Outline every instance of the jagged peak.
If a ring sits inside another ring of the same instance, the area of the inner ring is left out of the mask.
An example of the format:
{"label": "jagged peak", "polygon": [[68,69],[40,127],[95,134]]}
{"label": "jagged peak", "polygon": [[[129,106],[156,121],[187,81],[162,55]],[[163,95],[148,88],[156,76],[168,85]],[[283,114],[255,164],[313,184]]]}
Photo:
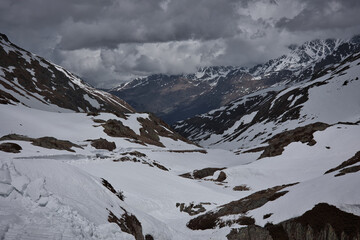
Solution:
{"label": "jagged peak", "polygon": [[7,42],[10,42],[7,36],[8,35],[6,35],[2,33],[0,33],[0,39],[1,39]]}

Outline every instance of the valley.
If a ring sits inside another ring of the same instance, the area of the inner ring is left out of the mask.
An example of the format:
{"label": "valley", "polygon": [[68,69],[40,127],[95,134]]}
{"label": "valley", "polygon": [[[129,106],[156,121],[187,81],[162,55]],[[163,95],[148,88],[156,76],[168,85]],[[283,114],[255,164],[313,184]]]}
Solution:
{"label": "valley", "polygon": [[[202,109],[202,113],[194,111],[183,119],[171,127],[152,113],[138,112],[124,100],[92,87],[70,72],[11,43],[5,35],[0,36],[0,58],[0,239],[7,239],[242,239],[325,239],[360,239],[359,143],[360,139],[360,54],[357,45],[335,41],[327,43],[332,49],[317,58],[291,65],[270,64],[255,68],[259,75],[250,75],[249,71],[230,68],[217,69],[215,73],[209,73],[210,67],[196,77],[206,79],[207,83],[192,79],[193,88],[179,84],[163,91],[185,91],[177,95],[193,93],[199,95],[198,89],[218,88],[222,81],[232,87],[232,80],[226,80],[224,76],[237,71],[244,79],[249,77],[250,91],[235,94],[214,104]],[[285,77],[280,80],[265,79],[253,80],[257,76],[264,76],[275,68],[284,74],[291,68],[291,77]],[[122,88],[140,84],[144,80],[135,80]],[[311,68],[313,71],[304,77],[296,78]],[[158,82],[150,76],[147,81],[152,84]],[[340,46],[347,49],[340,58]],[[313,68],[320,65],[324,66],[316,72]],[[177,81],[188,82],[180,77]],[[176,101],[168,100],[178,107]],[[165,101],[161,98],[153,101]]]}

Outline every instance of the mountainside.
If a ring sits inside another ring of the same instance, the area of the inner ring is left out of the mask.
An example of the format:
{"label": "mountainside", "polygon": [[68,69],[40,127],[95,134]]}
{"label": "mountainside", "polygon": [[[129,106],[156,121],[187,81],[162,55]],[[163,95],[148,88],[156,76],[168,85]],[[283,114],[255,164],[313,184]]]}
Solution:
{"label": "mountainside", "polygon": [[344,60],[339,64],[329,67],[318,73],[318,77],[312,80],[295,84],[290,87],[281,86],[271,87],[242,97],[222,107],[209,112],[177,123],[174,128],[183,135],[205,146],[213,146],[235,150],[261,145],[271,140],[274,136],[293,129],[318,123],[332,125],[342,122],[356,124],[360,115],[360,105],[358,91],[360,86],[359,75],[360,71],[359,62],[360,53],[355,53]]}
{"label": "mountainside", "polygon": [[[110,96],[83,83],[75,86],[80,80],[64,69],[47,62],[47,67],[34,70],[34,74],[20,74],[39,65],[40,58],[16,47],[3,37],[2,48],[11,50],[2,52],[0,78],[2,100],[0,106],[0,239],[134,239],[138,240],[229,239],[329,239],[358,239],[360,235],[360,148],[360,103],[358,93],[360,89],[360,54],[353,54],[336,66],[325,69],[310,81],[302,82],[287,88],[283,86],[265,89],[232,102],[228,105],[197,118],[196,124],[190,119],[177,128],[210,148],[202,148],[183,138],[152,114],[136,112],[122,100]],[[60,103],[46,93],[57,94],[57,89],[65,92]],[[59,69],[54,78],[40,78],[49,69],[54,72]],[[15,55],[19,58],[11,66],[3,64]],[[23,53],[33,60],[24,66]],[[78,101],[69,100],[77,96]]]}
{"label": "mountainside", "polygon": [[[360,152],[357,143],[360,139],[360,79],[360,51],[346,58],[339,64],[326,69],[315,79],[286,88],[274,87],[259,91],[234,101],[225,106],[202,115],[178,123],[175,129],[191,139],[211,148],[231,149],[244,161],[249,160],[249,165],[236,166],[223,170],[228,185],[240,184],[233,189],[244,191],[255,188],[260,185],[266,190],[255,193],[237,201],[230,202],[189,221],[188,226],[192,229],[208,229],[225,226],[235,227],[226,237],[230,239],[345,239],[344,235],[337,224],[345,224],[345,220],[328,205],[316,204],[322,201],[349,209],[358,216],[360,208],[341,203],[344,199],[337,198],[338,191],[348,195],[346,202],[352,202],[360,193],[353,188],[360,173]],[[353,218],[350,228],[358,228],[360,219]],[[237,224],[251,226],[237,229]],[[298,218],[288,219],[294,216],[300,216],[306,210],[310,210]],[[354,234],[349,239],[357,239],[360,235]],[[347,175],[355,179],[339,179]],[[262,227],[253,226],[250,222],[255,222]],[[350,185],[344,186],[344,191],[340,188],[346,182]],[[217,176],[207,178],[214,180]],[[341,159],[342,163],[335,163]]]}
{"label": "mountainside", "polygon": [[112,95],[102,91],[98,91],[84,82],[73,74],[61,67],[51,63],[40,57],[36,56],[29,52],[11,43],[6,36],[1,34],[0,39],[0,101],[2,104],[15,103],[21,103],[27,106],[46,110],[57,111],[73,111],[77,112],[100,111],[114,111],[130,113],[135,111],[132,107],[122,100]]}
{"label": "mountainside", "polygon": [[296,47],[288,54],[251,68],[229,67],[210,67],[199,69],[198,73],[183,75],[165,75],[159,74],[140,79],[136,79],[111,90],[110,92],[126,100],[137,110],[153,112],[170,124],[180,120],[210,111],[212,109],[217,108],[226,104],[233,100],[258,90],[266,88],[275,84],[282,85],[298,82],[310,79],[319,71],[325,67],[339,63],[344,58],[360,49],[360,37],[353,37],[350,41],[345,41],[333,39],[323,40],[316,40],[304,43],[303,45]]}

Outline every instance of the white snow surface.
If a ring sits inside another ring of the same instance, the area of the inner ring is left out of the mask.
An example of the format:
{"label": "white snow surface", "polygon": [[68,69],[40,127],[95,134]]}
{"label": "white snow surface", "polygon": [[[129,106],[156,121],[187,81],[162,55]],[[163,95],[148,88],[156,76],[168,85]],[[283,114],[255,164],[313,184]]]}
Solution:
{"label": "white snow surface", "polygon": [[[170,152],[170,150],[191,150],[200,148],[180,141],[160,137],[166,148],[147,146],[129,142],[122,138],[115,138],[107,136],[100,125],[93,122],[92,118],[83,113],[60,113],[38,110],[19,105],[0,105],[1,114],[0,122],[8,127],[0,129],[0,136],[15,133],[35,138],[46,136],[50,136],[63,140],[68,140],[83,147],[84,149],[73,147],[74,153],[62,150],[57,150],[38,147],[24,141],[5,141],[19,144],[22,148],[21,153],[15,154],[0,151],[0,196],[0,237],[7,239],[16,239],[37,236],[37,239],[57,238],[62,239],[133,239],[131,235],[122,233],[119,227],[107,222],[108,209],[119,217],[123,212],[119,206],[136,216],[142,224],[144,234],[151,234],[157,239],[182,239],[189,238],[202,239],[210,234],[201,232],[194,234],[185,226],[191,217],[185,213],[180,213],[175,203],[206,202],[211,197],[212,206],[234,200],[237,194],[210,183],[198,183],[192,180],[179,177],[178,174],[211,166],[222,167],[228,165],[236,165],[239,161],[238,157],[229,151],[211,150],[206,154],[197,152]],[[115,162],[111,160],[120,158],[122,153],[135,150],[140,151],[147,155],[146,160],[164,164],[170,171],[164,171],[144,164],[131,162]],[[149,114],[127,114],[127,121],[109,113],[102,113],[94,118],[106,120],[111,119],[123,121],[126,126],[138,128],[142,126],[138,123],[131,123],[140,117],[147,118]],[[100,137],[116,142],[117,149],[112,152],[92,148],[86,140]],[[101,185],[100,178],[105,178],[117,189],[123,191],[125,196],[125,203],[120,201],[111,193]],[[219,162],[225,155],[227,159],[223,162]]]}
{"label": "white snow surface", "polygon": [[[352,173],[344,176],[334,177],[337,172],[324,175],[325,171],[336,166],[353,156],[359,149],[357,144],[360,140],[360,129],[358,125],[338,124],[315,134],[316,145],[312,146],[296,142],[286,147],[284,153],[279,156],[257,160],[259,153],[251,153],[236,155],[230,151],[217,149],[206,149],[207,153],[172,151],[200,149],[195,146],[161,137],[161,141],[167,147],[145,146],[129,142],[124,139],[109,137],[103,131],[102,127],[94,123],[91,117],[83,113],[59,113],[43,111],[22,106],[0,105],[1,114],[0,120],[7,128],[0,128],[0,136],[12,133],[22,134],[31,137],[51,136],[81,145],[84,149],[73,147],[74,153],[66,151],[42,148],[23,141],[5,141],[19,144],[23,148],[19,154],[0,152],[0,236],[5,239],[50,239],[133,239],[133,236],[122,232],[118,226],[107,222],[108,209],[119,217],[124,213],[120,206],[138,218],[142,225],[144,234],[150,234],[156,239],[224,239],[230,231],[230,227],[201,231],[193,231],[187,228],[186,224],[192,217],[176,208],[176,203],[190,203],[211,202],[205,206],[207,210],[215,209],[222,204],[239,199],[257,191],[278,185],[297,182],[301,183],[285,189],[289,192],[277,200],[266,204],[261,208],[250,211],[248,215],[255,218],[256,224],[264,225],[263,214],[274,213],[268,220],[276,223],[300,215],[320,202],[327,202],[336,206],[345,211],[359,214],[360,192],[356,184],[360,180],[359,173]],[[205,180],[193,180],[180,177],[177,175],[206,167],[227,167],[224,171],[228,177],[223,186],[209,180],[218,177],[219,171]],[[135,150],[144,153],[146,162],[156,161],[170,170],[166,171],[140,163],[112,161],[122,157],[124,153]],[[136,120],[140,117],[146,118],[148,114],[127,114],[127,121],[109,113],[101,113],[96,119],[117,119],[137,131],[141,126]],[[92,148],[86,140],[100,137],[116,142],[117,149],[112,152]],[[101,185],[100,177],[108,180],[116,190],[123,191],[125,198],[123,202]],[[243,192],[232,191],[233,186],[246,184],[252,190]],[[250,121],[255,113],[246,116],[240,121]]]}

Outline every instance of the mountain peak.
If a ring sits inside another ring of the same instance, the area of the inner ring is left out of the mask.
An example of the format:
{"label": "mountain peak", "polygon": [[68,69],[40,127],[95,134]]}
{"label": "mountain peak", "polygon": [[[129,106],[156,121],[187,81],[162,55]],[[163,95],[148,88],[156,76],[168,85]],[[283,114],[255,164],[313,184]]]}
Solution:
{"label": "mountain peak", "polygon": [[6,42],[10,42],[9,41],[8,37],[4,34],[0,33],[0,39],[5,40]]}

